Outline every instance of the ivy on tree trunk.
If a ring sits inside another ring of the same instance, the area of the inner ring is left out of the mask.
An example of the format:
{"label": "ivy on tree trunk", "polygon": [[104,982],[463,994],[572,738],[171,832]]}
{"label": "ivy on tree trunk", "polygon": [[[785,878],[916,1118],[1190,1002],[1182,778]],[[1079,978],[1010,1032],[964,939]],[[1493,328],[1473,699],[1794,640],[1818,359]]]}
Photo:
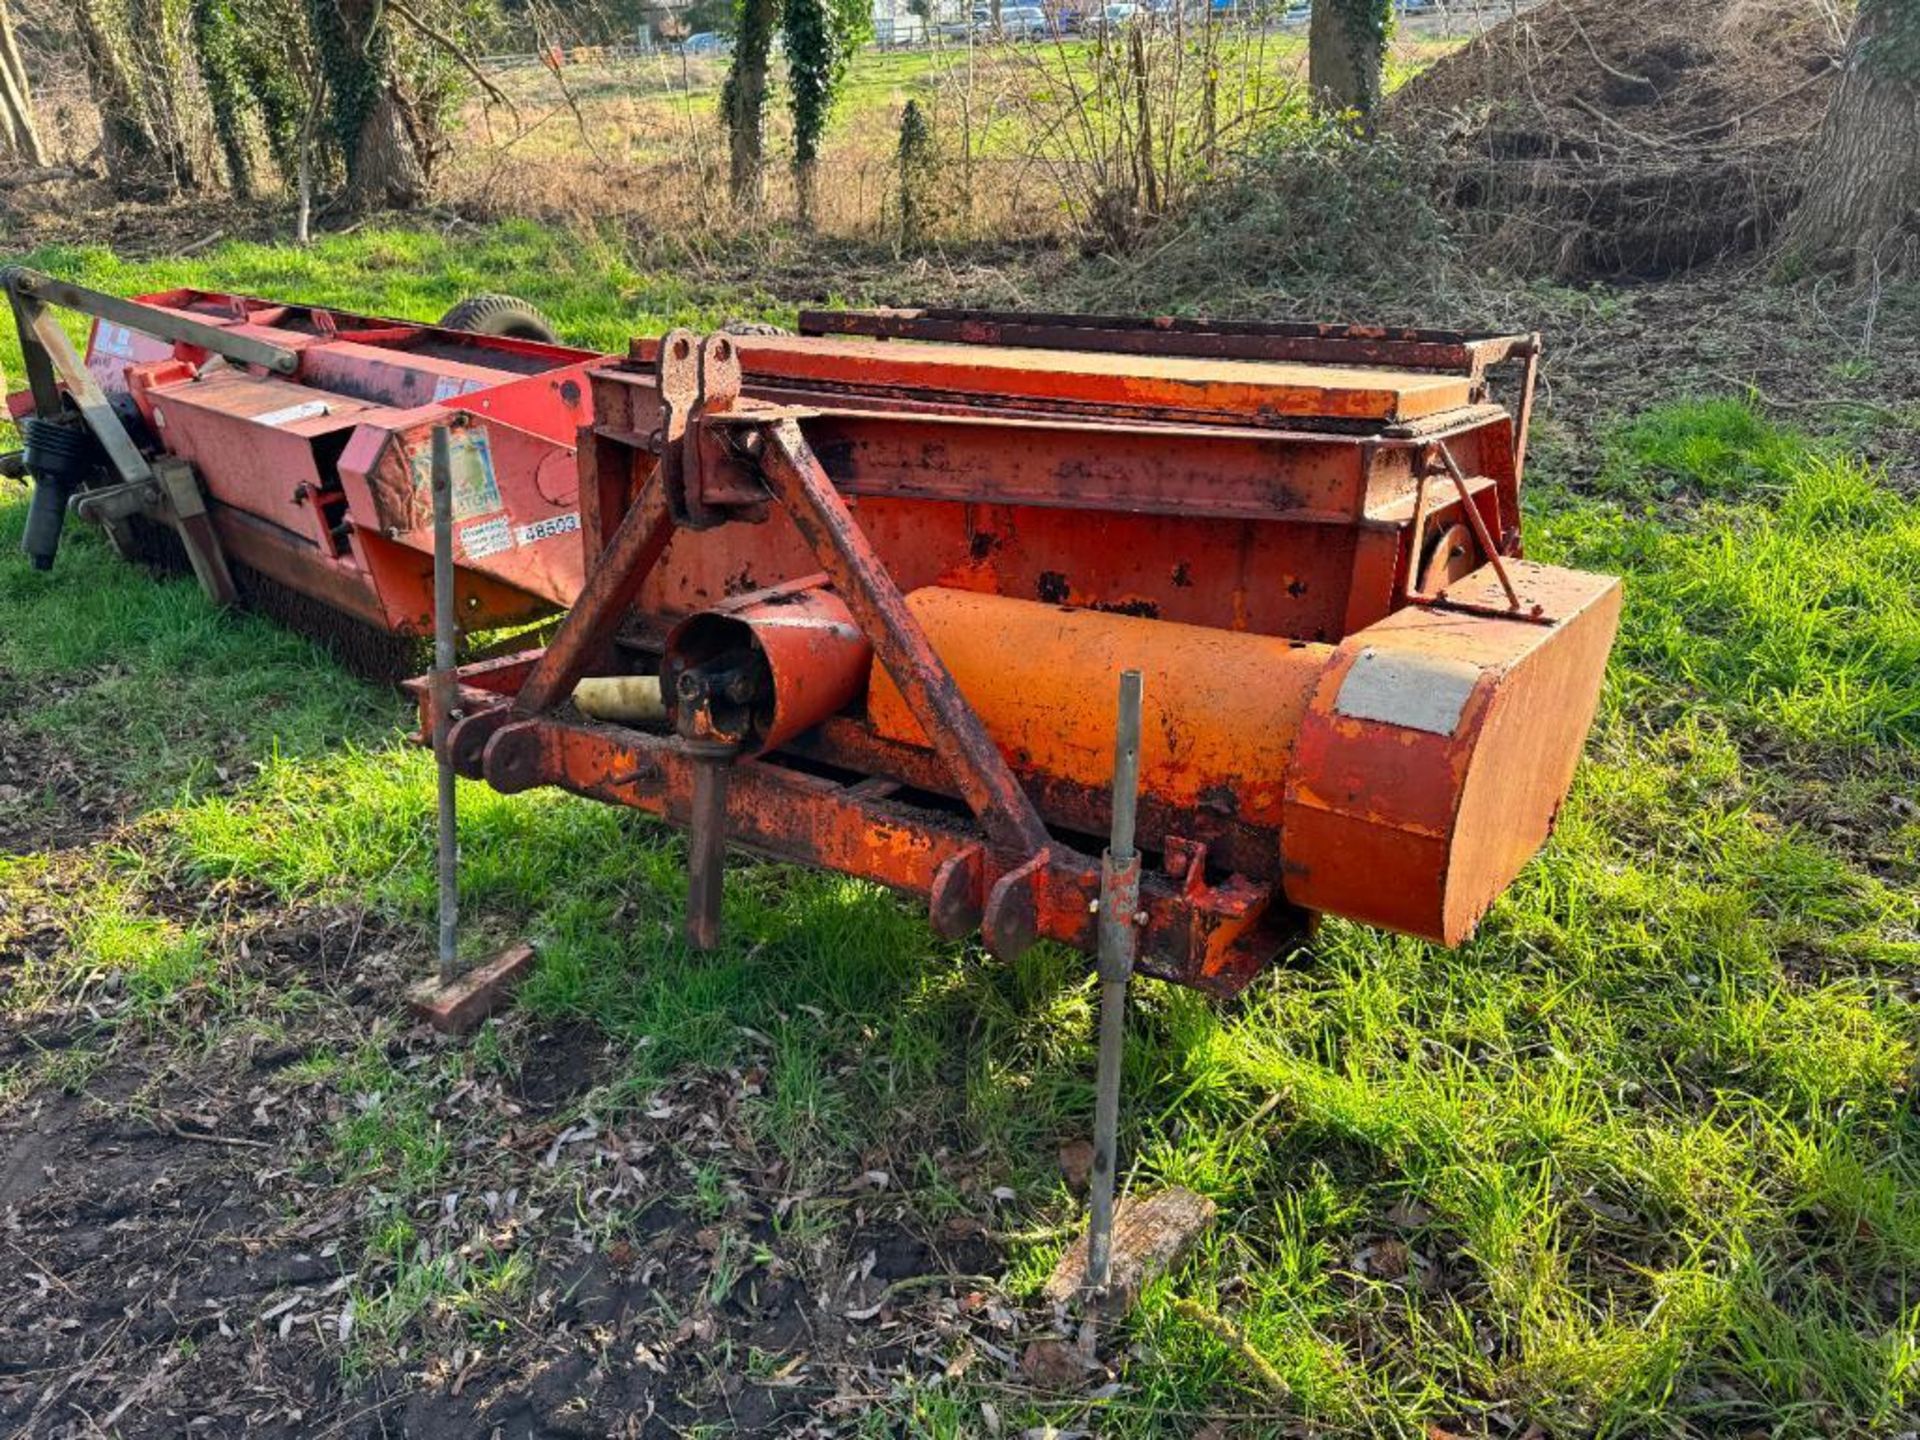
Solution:
{"label": "ivy on tree trunk", "polygon": [[430,142],[400,85],[386,17],[379,0],[308,0],[309,16],[329,96],[328,125],[345,163],[349,194],[360,207],[408,209],[426,199]]}
{"label": "ivy on tree trunk", "polygon": [[193,0],[192,12],[196,57],[212,114],[213,123],[226,163],[230,187],[237,196],[248,197],[254,189],[254,175],[246,121],[248,95],[239,56],[239,25],[228,0]]}
{"label": "ivy on tree trunk", "polygon": [[1385,58],[1393,22],[1393,0],[1313,0],[1309,39],[1309,85],[1317,108],[1325,115],[1350,119],[1362,130],[1370,131],[1382,96]]}
{"label": "ivy on tree trunk", "polygon": [[768,62],[774,30],[780,15],[780,0],[737,0],[735,46],[721,98],[723,115],[729,134],[729,179],[731,199],[736,207],[757,212],[764,200],[763,173],[765,106],[768,89]]}
{"label": "ivy on tree trunk", "polygon": [[176,187],[181,179],[173,171],[170,156],[154,126],[131,38],[131,18],[125,6],[113,0],[77,0],[74,15],[91,94],[101,119],[101,150],[110,186],[120,196],[151,197]]}
{"label": "ivy on tree trunk", "polygon": [[783,31],[786,39],[794,149],[793,156],[797,216],[803,227],[812,225],[818,153],[836,86],[845,64],[835,31],[834,18],[828,0],[784,0]]}

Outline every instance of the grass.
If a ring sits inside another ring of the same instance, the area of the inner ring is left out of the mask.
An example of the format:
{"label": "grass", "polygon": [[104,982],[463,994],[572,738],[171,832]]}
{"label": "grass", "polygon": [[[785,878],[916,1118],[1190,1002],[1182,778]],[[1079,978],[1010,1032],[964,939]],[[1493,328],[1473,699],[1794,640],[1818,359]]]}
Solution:
{"label": "grass", "polygon": [[[455,236],[435,231],[374,229],[318,237],[310,248],[231,241],[193,258],[128,261],[103,246],[50,246],[18,256],[18,262],[109,293],[132,294],[195,285],[420,321],[433,321],[462,299],[511,285],[512,293],[531,301],[551,317],[567,343],[622,354],[630,337],[680,324],[716,326],[731,318],[792,320],[794,313],[739,285],[705,286],[672,270],[636,269],[616,242],[592,231],[562,233],[530,221],[510,221]],[[0,361],[11,375],[21,374],[17,339],[10,325],[0,332]]]}
{"label": "grass", "polygon": [[[1536,1424],[1548,1435],[1888,1434],[1911,1426],[1920,1404],[1920,1132],[1913,1105],[1920,922],[1920,826],[1910,803],[1920,762],[1920,506],[1843,445],[1770,423],[1740,401],[1676,401],[1617,428],[1598,484],[1536,479],[1533,554],[1626,574],[1630,604],[1596,733],[1553,842],[1459,952],[1329,922],[1309,964],[1271,973],[1235,1006],[1142,985],[1129,1039],[1124,1150],[1133,1187],[1186,1183],[1218,1200],[1223,1219],[1198,1254],[1144,1297],[1119,1395],[1064,1401],[902,1378],[876,1408],[872,1433],[979,1434],[984,1402],[1010,1427],[1049,1424],[1115,1436],[1186,1434],[1199,1413],[1238,1412],[1252,1434],[1305,1423],[1321,1434],[1412,1436]],[[613,1068],[592,1098],[600,1119],[637,1112],[673,1078],[769,1059],[742,1123],[805,1178],[857,1176],[876,1152],[929,1218],[977,1206],[977,1184],[1012,1187],[1011,1225],[1040,1235],[1078,1218],[1053,1153],[1090,1124],[1092,996],[1082,960],[1045,947],[1010,967],[936,938],[900,903],[843,878],[742,861],[729,870],[727,940],[717,956],[691,956],[676,937],[684,851],[679,837],[620,811],[550,794],[504,798],[468,785],[461,792],[466,901],[492,929],[536,939],[541,961],[520,1002],[534,1015],[587,1022],[612,1040]],[[248,888],[300,903],[348,897],[424,937],[431,898],[431,768],[399,739],[396,702],[343,680],[319,653],[253,619],[210,614],[186,582],[153,583],[79,535],[50,578],[0,565],[0,668],[23,687],[12,721],[65,746],[104,744],[100,767],[139,797],[144,816],[115,846],[0,860],[0,894],[50,909],[67,947],[5,1000],[18,1021],[60,989],[125,974],[149,1023],[254,1024],[271,994],[234,982],[231,949],[213,924],[156,907],[157,886]],[[370,1194],[350,1363],[376,1366],[437,1313],[481,1334],[536,1287],[509,1257],[417,1257],[418,1205],[445,1185],[461,1138],[439,1101],[501,1060],[485,1040],[408,1070],[372,1035],[287,1074],[339,1099],[326,1163]],[[454,250],[438,239],[365,233],[299,255],[231,245],[195,261],[137,269],[94,250],[38,260],[115,288],[198,278],[421,316],[474,288],[528,289],[583,340],[648,326],[615,293],[642,295],[660,321],[704,318],[710,298],[617,267],[604,292],[522,227]],[[685,1156],[675,1202],[697,1217],[726,1212],[725,1176]],[[1285,1381],[1278,1396],[1182,1300],[1224,1316]],[[1016,1243],[1007,1285],[1030,1297],[1064,1239]],[[0,1078],[0,1105],[60,1076],[30,1063]],[[110,888],[48,900],[51,874],[76,865]],[[25,504],[0,494],[0,550],[15,544]],[[209,774],[203,754],[216,728],[228,775]],[[0,905],[0,946],[23,922]],[[731,1249],[715,1283],[752,1263]]]}

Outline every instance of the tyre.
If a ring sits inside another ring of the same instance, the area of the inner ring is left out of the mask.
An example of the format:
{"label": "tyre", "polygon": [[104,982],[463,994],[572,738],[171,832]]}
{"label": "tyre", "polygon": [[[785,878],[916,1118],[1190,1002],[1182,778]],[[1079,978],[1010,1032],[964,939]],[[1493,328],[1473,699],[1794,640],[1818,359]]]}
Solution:
{"label": "tyre", "polygon": [[438,322],[441,327],[488,336],[528,340],[551,344],[559,341],[552,324],[536,307],[511,295],[483,294],[463,300],[447,311]]}

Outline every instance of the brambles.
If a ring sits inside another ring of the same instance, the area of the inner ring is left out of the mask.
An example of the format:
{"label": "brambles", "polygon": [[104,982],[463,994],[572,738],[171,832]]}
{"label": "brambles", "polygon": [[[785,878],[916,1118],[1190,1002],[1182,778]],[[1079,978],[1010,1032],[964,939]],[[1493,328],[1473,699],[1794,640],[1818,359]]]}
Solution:
{"label": "brambles", "polygon": [[1614,274],[1661,275],[1770,245],[1795,204],[1805,176],[1807,148],[1834,85],[1834,34],[1824,16],[1791,0],[1749,0],[1731,7],[1719,0],[1551,0],[1501,24],[1410,81],[1388,101],[1386,127],[1406,137],[1443,137],[1449,150],[1439,198],[1473,235],[1479,255],[1506,267],[1573,278]]}
{"label": "brambles", "polygon": [[1432,201],[1434,150],[1389,137],[1363,138],[1341,117],[1273,129],[1256,148],[1209,185],[1198,188],[1135,255],[1118,254],[1094,271],[1091,283],[1104,292],[1101,306],[1218,309],[1223,294],[1244,285],[1253,291],[1235,310],[1303,281],[1330,279],[1398,287],[1430,282],[1457,250],[1450,226]]}

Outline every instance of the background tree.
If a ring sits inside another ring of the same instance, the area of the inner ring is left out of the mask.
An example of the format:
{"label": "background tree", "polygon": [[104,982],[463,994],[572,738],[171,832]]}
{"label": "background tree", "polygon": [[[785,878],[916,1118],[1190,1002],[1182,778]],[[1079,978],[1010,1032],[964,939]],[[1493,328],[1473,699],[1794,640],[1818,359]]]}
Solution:
{"label": "background tree", "polygon": [[249,96],[240,59],[240,23],[229,0],[193,0],[192,11],[196,60],[206,89],[214,129],[226,161],[229,183],[235,195],[245,198],[254,191],[255,181],[248,123]]}
{"label": "background tree", "polygon": [[305,105],[301,75],[311,75],[315,63],[305,15],[300,9],[289,10],[278,0],[191,0],[192,45],[212,124],[234,193],[245,198],[258,187],[258,142],[264,141],[266,156],[283,182],[292,187],[299,171],[301,131]]}
{"label": "background tree", "polygon": [[793,161],[797,216],[802,226],[813,224],[818,155],[832,107],[854,53],[871,24],[871,5],[851,0],[784,0],[783,29],[786,46],[794,147]]}
{"label": "background tree", "polygon": [[[112,189],[122,196],[146,197],[186,188],[195,179],[185,138],[166,127],[178,118],[177,110],[157,106],[152,72],[159,67],[146,49],[155,39],[146,29],[154,19],[168,20],[165,8],[154,0],[76,0],[74,19],[92,96],[102,121],[102,157]],[[177,76],[168,75],[167,84],[177,83]]]}
{"label": "background tree", "polygon": [[787,61],[794,144],[794,168],[798,215],[803,225],[812,223],[819,146],[854,50],[870,31],[872,10],[866,0],[738,0],[734,53],[722,94],[722,110],[730,139],[730,189],[735,205],[756,210],[763,201],[764,113],[769,84],[768,63],[776,23],[782,34]]}
{"label": "background tree", "polygon": [[1316,105],[1324,115],[1353,116],[1361,129],[1370,131],[1382,96],[1385,58],[1393,20],[1393,0],[1313,0],[1309,38],[1309,83]]}
{"label": "background tree", "polygon": [[327,125],[344,163],[349,196],[358,207],[408,209],[425,201],[434,151],[433,138],[403,84],[394,49],[390,0],[308,0],[308,14],[327,91]]}
{"label": "background tree", "polygon": [[764,201],[763,171],[765,132],[765,106],[769,83],[768,69],[772,38],[781,14],[781,0],[737,0],[735,15],[735,45],[721,97],[722,111],[729,136],[729,186],[735,207],[756,212]]}
{"label": "background tree", "polygon": [[1861,0],[1840,76],[1809,166],[1807,189],[1788,228],[1784,248],[1790,264],[1825,270],[1844,270],[1860,281],[1881,270],[1912,269],[1920,233],[1920,4],[1914,0]]}
{"label": "background tree", "polygon": [[32,166],[43,166],[46,161],[34,115],[29,80],[8,9],[7,0],[0,0],[0,146]]}

